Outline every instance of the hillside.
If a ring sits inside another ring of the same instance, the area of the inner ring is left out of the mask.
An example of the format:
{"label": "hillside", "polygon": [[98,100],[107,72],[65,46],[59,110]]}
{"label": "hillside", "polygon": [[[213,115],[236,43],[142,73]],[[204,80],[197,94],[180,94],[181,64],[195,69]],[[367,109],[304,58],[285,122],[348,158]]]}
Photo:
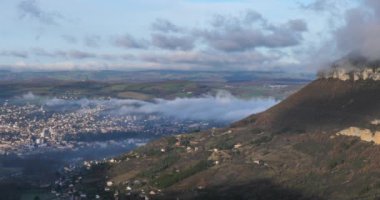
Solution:
{"label": "hillside", "polygon": [[347,126],[367,126],[371,120],[380,117],[380,82],[371,80],[349,81],[343,81],[336,79],[320,79],[311,83],[295,94],[291,96],[279,104],[264,112],[250,117],[237,123],[237,125],[251,125],[257,128],[269,129],[281,132],[304,132],[329,130],[336,130],[344,128]]}
{"label": "hillside", "polygon": [[161,139],[120,157],[100,164],[93,164],[82,175],[84,181],[75,185],[76,189],[91,196],[96,194],[106,199],[116,196],[121,199],[139,199],[144,198],[161,199],[293,199],[376,199],[380,194],[380,158],[378,154],[380,147],[370,142],[362,141],[357,137],[338,136],[337,132],[350,127],[368,128],[372,130],[378,129],[378,125],[370,123],[380,116],[380,83],[372,80],[346,81],[335,79],[318,79],[279,104],[264,112],[250,117],[234,124],[229,128],[205,131],[200,133],[182,135]]}

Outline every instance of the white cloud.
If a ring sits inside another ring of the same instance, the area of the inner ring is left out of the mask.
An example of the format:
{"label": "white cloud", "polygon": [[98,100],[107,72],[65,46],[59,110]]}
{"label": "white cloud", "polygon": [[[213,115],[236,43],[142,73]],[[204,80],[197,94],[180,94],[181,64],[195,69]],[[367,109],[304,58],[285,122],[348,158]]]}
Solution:
{"label": "white cloud", "polygon": [[277,101],[271,98],[263,98],[241,99],[236,97],[225,91],[220,91],[216,96],[206,95],[206,96],[190,98],[176,98],[172,100],[162,99],[156,99],[152,102],[141,101],[137,100],[125,100],[121,99],[99,100],[84,99],[74,100],[67,100],[55,98],[48,98],[36,97],[31,92],[21,97],[27,101],[39,101],[47,106],[51,106],[58,107],[62,109],[66,106],[78,106],[82,109],[91,106],[101,105],[107,108],[108,113],[118,115],[122,115],[134,113],[141,114],[155,114],[159,113],[165,116],[181,119],[200,120],[210,120],[222,122],[230,122],[238,120],[248,116],[265,110],[277,103]]}

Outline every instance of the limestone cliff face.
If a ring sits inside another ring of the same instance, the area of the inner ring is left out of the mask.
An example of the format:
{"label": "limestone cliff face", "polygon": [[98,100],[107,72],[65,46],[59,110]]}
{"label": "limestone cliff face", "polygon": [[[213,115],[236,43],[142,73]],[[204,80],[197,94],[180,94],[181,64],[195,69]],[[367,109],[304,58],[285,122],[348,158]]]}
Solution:
{"label": "limestone cliff face", "polygon": [[352,127],[345,129],[337,133],[337,135],[350,136],[358,137],[362,140],[368,142],[373,142],[376,144],[380,144],[380,131],[372,131],[368,129],[363,129],[356,127]]}
{"label": "limestone cliff face", "polygon": [[342,80],[343,81],[347,81],[351,80],[355,81],[362,80],[369,80],[380,81],[380,68],[371,68],[368,67],[364,68],[356,69],[352,70],[348,70],[344,68],[335,68],[328,71],[322,72],[319,73],[319,78],[330,79],[330,78]]}

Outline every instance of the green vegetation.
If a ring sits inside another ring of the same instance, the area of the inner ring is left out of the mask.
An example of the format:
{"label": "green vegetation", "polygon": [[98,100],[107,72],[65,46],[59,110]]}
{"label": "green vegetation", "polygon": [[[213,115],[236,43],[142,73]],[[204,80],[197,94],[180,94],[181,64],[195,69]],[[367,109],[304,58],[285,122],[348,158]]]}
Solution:
{"label": "green vegetation", "polygon": [[150,178],[154,178],[155,175],[160,172],[168,168],[176,162],[178,161],[179,157],[179,155],[175,153],[172,153],[163,159],[159,161],[147,170],[140,173],[140,176],[142,176]]}
{"label": "green vegetation", "polygon": [[345,162],[345,158],[344,160],[343,156],[339,156],[337,157],[336,157],[332,159],[329,160],[327,164],[328,164],[328,167],[330,170],[335,168],[339,165],[343,164]]}
{"label": "green vegetation", "polygon": [[267,143],[271,141],[272,141],[272,140],[274,136],[272,135],[265,135],[267,136],[263,136],[259,138],[252,141],[252,144],[258,146],[262,144]]}
{"label": "green vegetation", "polygon": [[207,160],[201,160],[196,164],[182,171],[178,172],[174,172],[169,174],[165,174],[161,176],[154,180],[155,185],[160,188],[166,188],[184,179],[202,171],[205,170],[211,166],[212,166],[211,162]]}
{"label": "green vegetation", "polygon": [[190,146],[190,142],[194,137],[191,135],[182,135],[180,140],[180,144],[183,146]]}
{"label": "green vegetation", "polygon": [[360,196],[365,194],[369,192],[370,190],[371,192],[371,187],[369,185],[366,185],[362,186],[362,187],[358,193],[359,196],[360,194]]}
{"label": "green vegetation", "polygon": [[314,157],[315,156],[328,154],[326,153],[331,150],[331,143],[326,143],[322,145],[318,141],[312,140],[306,140],[306,141],[298,143],[292,146],[296,149],[296,150]]}
{"label": "green vegetation", "polygon": [[171,146],[175,145],[175,144],[177,141],[176,137],[172,136],[166,138],[168,145],[169,146]]}
{"label": "green vegetation", "polygon": [[215,148],[221,150],[229,150],[233,148],[236,143],[237,139],[235,138],[231,135],[225,134],[227,135],[223,135],[215,136],[213,139],[215,140],[212,140],[208,143],[205,146],[206,149],[213,149]]}
{"label": "green vegetation", "polygon": [[139,153],[144,154],[147,156],[158,156],[162,154],[163,153],[159,150],[161,149],[148,148],[144,148],[140,150],[139,149]]}
{"label": "green vegetation", "polygon": [[352,161],[352,167],[355,169],[360,169],[364,167],[365,166],[365,162],[364,159],[360,158],[356,158],[356,159]]}
{"label": "green vegetation", "polygon": [[218,139],[216,143],[215,148],[222,150],[229,150],[233,148],[236,143],[232,138],[226,137],[222,137]]}
{"label": "green vegetation", "polygon": [[359,142],[359,139],[355,138],[347,142],[343,142],[342,145],[341,145],[344,150],[348,150],[349,149],[354,145]]}
{"label": "green vegetation", "polygon": [[[206,72],[193,72],[189,74],[181,72],[170,72],[166,73],[162,72],[113,72],[101,71],[92,73],[79,71],[77,72],[66,72],[30,73],[4,74],[0,74],[3,78],[0,83],[1,90],[0,95],[1,98],[8,98],[22,95],[32,91],[35,95],[46,96],[60,96],[65,95],[80,98],[88,98],[107,97],[131,99],[146,100],[151,100],[155,98],[165,98],[169,99],[179,97],[188,97],[199,96],[205,94],[215,94],[221,90],[226,90],[237,96],[244,98],[261,97],[274,97],[277,99],[283,99],[287,96],[300,88],[305,82],[298,79],[290,79],[283,83],[288,86],[280,89],[274,89],[270,87],[271,81],[265,82],[258,80],[252,79],[236,82],[224,76],[230,76],[230,73]],[[237,74],[233,76],[240,76],[243,74]],[[276,77],[272,77],[273,83]],[[255,77],[255,72],[251,74]]]}
{"label": "green vegetation", "polygon": [[277,99],[282,99],[284,94],[285,93],[290,94],[289,90],[298,90],[299,88],[298,86],[294,86],[290,85],[283,88],[271,88],[267,86],[269,85],[257,85],[253,88],[252,85],[240,85],[236,87],[235,87],[231,94],[237,95],[238,94],[242,94],[241,97],[244,98],[249,98],[253,95],[254,96],[273,97]]}
{"label": "green vegetation", "polygon": [[180,142],[181,145],[185,146],[189,146],[190,144],[190,139],[188,138],[182,138]]}
{"label": "green vegetation", "polygon": [[265,130],[258,128],[253,128],[251,131],[252,134],[259,134],[263,132]]}
{"label": "green vegetation", "polygon": [[89,98],[107,97],[120,98],[144,100],[150,100],[154,98],[164,98],[187,97],[204,94],[209,92],[213,89],[210,87],[222,87],[220,86],[210,86],[188,81],[171,81],[159,82],[137,83],[122,82],[118,83],[108,82],[82,81],[66,81],[42,82],[34,81],[29,83],[21,82],[16,82],[11,84],[5,83],[0,83],[2,90],[0,93],[0,97],[5,98],[20,96],[29,92],[31,92],[36,95],[45,96],[57,96],[59,97],[63,95],[80,98],[88,97]]}

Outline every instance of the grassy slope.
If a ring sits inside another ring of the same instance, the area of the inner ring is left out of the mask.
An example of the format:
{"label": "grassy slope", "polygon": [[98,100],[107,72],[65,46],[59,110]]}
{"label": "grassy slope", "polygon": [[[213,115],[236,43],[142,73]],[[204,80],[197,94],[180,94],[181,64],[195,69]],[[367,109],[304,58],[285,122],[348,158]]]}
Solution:
{"label": "grassy slope", "polygon": [[[164,189],[165,198],[178,196],[192,198],[197,197],[201,199],[204,194],[211,198],[225,198],[230,197],[231,188],[236,187],[235,195],[239,190],[237,186],[244,188],[251,188],[249,192],[238,194],[248,199],[261,194],[261,190],[256,191],[251,184],[258,184],[263,181],[267,186],[267,190],[273,189],[283,191],[291,197],[304,198],[348,199],[352,197],[366,196],[376,194],[380,187],[380,159],[376,156],[380,148],[369,143],[361,142],[354,138],[340,137],[331,139],[329,134],[290,134],[274,135],[269,132],[262,132],[252,129],[234,129],[226,135],[226,130],[219,130],[212,136],[208,132],[181,136],[182,140],[188,141],[186,145],[180,146],[173,145],[172,138],[162,139],[121,157],[121,163],[107,165],[104,174],[117,183],[120,190],[125,191],[125,181],[140,180],[143,184],[137,186],[133,185],[133,189],[142,189],[146,191]],[[241,148],[233,148],[233,144],[242,144]],[[218,153],[212,153],[214,148],[218,148]],[[216,165],[212,160],[218,160],[220,164]],[[160,152],[161,148],[165,148],[167,152]],[[192,151],[186,151],[187,147],[191,147]],[[200,186],[206,189],[197,190]],[[198,151],[194,151],[194,147],[198,147]],[[260,165],[254,162],[260,160]],[[279,195],[272,198],[277,200]]]}

